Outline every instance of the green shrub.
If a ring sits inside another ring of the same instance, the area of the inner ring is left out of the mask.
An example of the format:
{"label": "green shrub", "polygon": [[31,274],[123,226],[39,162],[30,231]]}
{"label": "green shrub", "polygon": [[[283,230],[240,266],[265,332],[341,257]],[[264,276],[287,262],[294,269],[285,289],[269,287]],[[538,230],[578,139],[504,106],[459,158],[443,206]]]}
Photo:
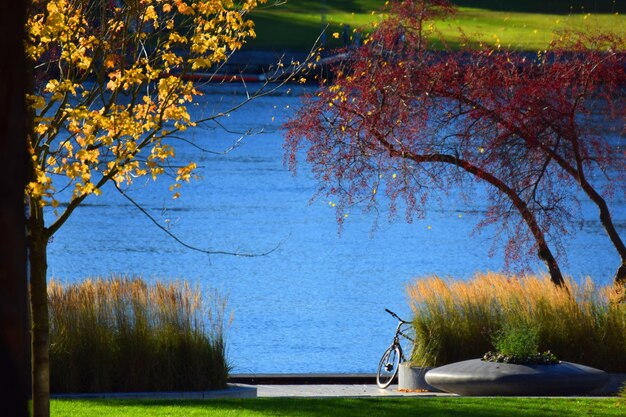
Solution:
{"label": "green shrub", "polygon": [[495,335],[493,339],[494,346],[497,352],[509,356],[517,356],[521,357],[534,355],[538,353],[539,339],[539,334],[538,330],[525,324],[515,324],[507,323]]}
{"label": "green shrub", "polygon": [[536,350],[540,352],[552,351],[559,359],[583,364],[612,372],[626,372],[626,303],[618,302],[622,289],[609,286],[597,288],[590,279],[580,286],[571,280],[567,282],[568,291],[555,287],[547,277],[518,277],[487,273],[466,281],[445,280],[437,277],[417,280],[406,288],[414,314],[414,326],[416,330],[416,345],[412,359],[416,364],[436,366],[467,359],[483,357],[485,352],[497,350],[493,340],[500,330],[509,326],[519,326],[521,322],[538,333]]}
{"label": "green shrub", "polygon": [[493,339],[493,344],[495,348],[495,352],[489,351],[483,357],[484,361],[509,363],[516,364],[555,364],[559,362],[556,357],[549,351],[539,353],[539,333],[537,329],[525,323],[505,323],[503,328],[496,333]]}
{"label": "green shrub", "polygon": [[226,359],[223,335],[225,302],[213,293],[207,307],[199,288],[191,288],[186,282],[147,284],[139,278],[110,278],[85,281],[79,284],[63,285],[54,281],[49,284],[51,392],[108,392],[206,390],[225,387],[229,369]]}

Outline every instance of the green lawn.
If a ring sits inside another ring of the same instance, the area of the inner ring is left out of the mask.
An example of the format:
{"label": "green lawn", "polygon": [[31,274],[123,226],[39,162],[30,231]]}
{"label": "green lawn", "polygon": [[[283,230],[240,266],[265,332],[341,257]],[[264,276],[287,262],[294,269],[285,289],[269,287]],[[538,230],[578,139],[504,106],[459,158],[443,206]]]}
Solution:
{"label": "green lawn", "polygon": [[447,40],[454,44],[460,42],[459,27],[468,35],[476,35],[485,43],[491,45],[500,45],[505,48],[533,51],[545,49],[552,40],[565,30],[583,30],[591,32],[609,30],[624,34],[626,34],[626,15],[590,14],[572,14],[560,15],[520,12],[508,12],[469,8],[461,8],[455,19],[448,22],[441,22],[437,25]]}
{"label": "green lawn", "polygon": [[276,416],[291,417],[328,417],[377,416],[394,417],[421,416],[436,417],[453,416],[458,417],[481,416],[490,417],[501,416],[512,417],[535,416],[549,417],[574,416],[624,416],[626,412],[626,403],[616,398],[601,399],[595,398],[407,398],[379,398],[357,399],[340,398],[324,399],[297,398],[291,399],[259,398],[257,399],[239,399],[194,401],[88,400],[53,400],[51,406],[51,416],[92,417],[159,416],[183,417],[192,416],[212,417],[221,416],[246,417]]}
{"label": "green lawn", "polygon": [[[528,1],[526,7],[519,6],[520,2],[503,1],[498,8],[493,2],[476,0],[462,2],[474,6],[486,5],[495,9],[475,7],[461,7],[457,16],[454,20],[437,24],[452,46],[457,45],[460,38],[458,26],[468,35],[480,34],[480,39],[486,44],[521,50],[535,51],[545,49],[549,42],[562,31],[567,29],[604,30],[608,29],[626,34],[626,16],[618,13],[604,14],[571,13],[569,7],[561,6],[562,13],[556,14],[538,13],[534,10],[543,10],[541,4],[546,2]],[[344,24],[350,26],[351,31],[357,28],[366,32],[373,22],[380,19],[380,15],[376,12],[384,2],[380,0],[316,0],[289,0],[285,3],[277,6],[263,6],[252,14],[252,19],[255,20],[258,37],[250,42],[250,47],[261,49],[275,49],[308,50],[323,29],[322,14],[329,27],[327,31],[327,46],[332,47],[341,46],[341,40],[333,38],[332,33],[342,33]],[[570,0],[574,3],[580,3],[580,0]]]}

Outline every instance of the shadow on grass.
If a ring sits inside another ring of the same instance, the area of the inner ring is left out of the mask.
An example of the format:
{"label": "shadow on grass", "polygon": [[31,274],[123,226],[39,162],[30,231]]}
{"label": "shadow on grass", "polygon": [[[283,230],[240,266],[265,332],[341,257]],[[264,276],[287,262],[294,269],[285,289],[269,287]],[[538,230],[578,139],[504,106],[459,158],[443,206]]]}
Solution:
{"label": "shadow on grass", "polygon": [[[269,14],[259,13],[252,18],[255,23],[256,38],[248,40],[243,50],[301,51],[308,51],[313,47],[325,28],[326,36],[325,50],[331,51],[345,46],[340,38],[336,39],[331,35],[335,32],[341,33],[343,29],[341,24],[334,22],[329,22],[327,29],[319,22],[300,20],[300,21],[285,19],[279,14]],[[439,51],[448,48],[454,50],[459,49],[460,40],[454,39],[446,39],[445,47],[440,40],[432,39],[432,48]],[[361,33],[361,38],[372,29],[366,24]],[[478,47],[479,41],[475,41]]]}
{"label": "shadow on grass", "polygon": [[[374,10],[380,10],[386,0],[288,0],[287,2],[278,6],[282,9],[287,10],[305,11],[312,13],[334,12],[335,11],[344,12],[367,13]],[[268,2],[269,7],[272,7],[273,1]]]}
{"label": "shadow on grass", "polygon": [[244,49],[293,50],[308,51],[315,43],[325,28],[326,34],[326,41],[325,48],[330,49],[342,47],[343,45],[340,39],[335,39],[332,35],[333,32],[342,32],[342,27],[340,23],[329,22],[327,27],[319,21],[288,19],[279,14],[257,13],[251,17],[255,24],[256,38],[249,39]]}
{"label": "shadow on grass", "polygon": [[559,14],[582,13],[622,13],[626,12],[626,2],[610,0],[503,0],[452,0],[453,3],[459,6],[486,9],[496,11]]}

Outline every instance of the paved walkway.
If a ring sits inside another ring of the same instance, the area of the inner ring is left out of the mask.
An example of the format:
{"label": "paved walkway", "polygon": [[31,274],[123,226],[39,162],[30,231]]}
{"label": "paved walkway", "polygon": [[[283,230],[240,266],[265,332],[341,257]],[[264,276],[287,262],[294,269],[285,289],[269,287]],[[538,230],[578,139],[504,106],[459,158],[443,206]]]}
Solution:
{"label": "paved walkway", "polygon": [[392,385],[386,389],[382,389],[375,385],[365,384],[319,384],[317,385],[256,385],[258,397],[309,397],[313,398],[332,397],[411,397],[427,396],[429,397],[438,396],[453,396],[453,394],[428,392],[399,392],[396,385]]}
{"label": "paved walkway", "polygon": [[171,400],[186,399],[250,398],[261,397],[306,397],[311,398],[346,397],[415,397],[450,396],[454,394],[426,392],[399,392],[396,384],[381,390],[377,385],[369,384],[284,384],[277,385],[273,384],[264,384],[254,385],[237,383],[229,385],[229,389],[200,392],[150,392],[116,393],[63,394],[52,395],[53,398],[78,399],[167,399]]}
{"label": "paved walkway", "polygon": [[385,389],[379,388],[376,384],[376,375],[363,373],[357,374],[235,374],[230,376],[229,381],[234,386],[246,387],[256,390],[256,397],[310,397],[314,398],[333,397],[389,397],[448,396],[451,394],[428,392],[402,392],[398,390],[398,385],[394,384]]}

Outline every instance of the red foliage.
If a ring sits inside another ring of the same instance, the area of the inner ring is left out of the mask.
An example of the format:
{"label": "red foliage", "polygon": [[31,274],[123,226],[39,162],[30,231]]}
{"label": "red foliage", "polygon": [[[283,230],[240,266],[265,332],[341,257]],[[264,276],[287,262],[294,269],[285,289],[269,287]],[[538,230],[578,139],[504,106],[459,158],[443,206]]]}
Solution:
{"label": "red foliage", "polygon": [[427,35],[432,35],[426,20],[454,13],[446,0],[426,1],[393,2],[393,14],[378,27],[366,45],[355,51],[346,65],[336,68],[336,78],[306,102],[295,118],[287,124],[288,132],[286,144],[290,167],[295,170],[297,153],[302,148],[307,148],[307,159],[320,182],[320,191],[337,197],[337,219],[341,224],[346,208],[364,201],[370,208],[379,203],[378,191],[385,190],[393,214],[399,198],[405,202],[407,220],[423,214],[431,189],[446,190],[458,185],[467,190],[467,175],[490,184],[489,209],[483,224],[496,223],[507,236],[505,252],[507,262],[524,260],[526,253],[538,251],[541,258],[547,263],[556,283],[560,272],[548,246],[548,241],[560,251],[562,237],[566,234],[577,203],[576,184],[601,209],[602,222],[626,266],[626,249],[614,228],[603,195],[593,181],[593,175],[606,175],[616,190],[624,194],[625,153],[616,151],[606,140],[607,127],[626,132],[626,39],[604,34],[569,34],[539,57],[504,51],[466,49],[458,51],[433,52],[428,49]]}

